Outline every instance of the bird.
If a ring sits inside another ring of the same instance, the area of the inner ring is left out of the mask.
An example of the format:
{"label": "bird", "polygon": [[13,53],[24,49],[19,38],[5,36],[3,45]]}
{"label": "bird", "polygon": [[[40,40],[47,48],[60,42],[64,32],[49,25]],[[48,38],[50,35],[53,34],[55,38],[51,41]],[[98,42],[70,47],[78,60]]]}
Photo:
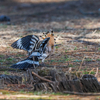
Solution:
{"label": "bird", "polygon": [[37,35],[28,35],[19,39],[10,45],[14,48],[19,49],[21,49],[27,51],[28,55],[28,57],[26,59],[19,62],[11,66],[11,68],[14,68],[25,69],[33,67],[34,64],[35,67],[39,66],[39,60],[42,60],[42,64],[47,57],[48,57],[50,52],[52,52],[52,49],[54,49],[54,36],[53,31],[47,31],[48,32],[42,34],[45,34],[45,37],[42,36],[42,40],[43,38],[42,42]]}
{"label": "bird", "polygon": [[[15,68],[19,69],[26,70],[29,68],[34,68],[35,65],[35,67],[39,66],[39,61],[41,58],[44,62],[44,59],[49,55],[45,53],[46,49],[46,47],[50,39],[50,37],[49,37],[47,38],[46,38],[43,40],[39,42],[38,41],[38,45],[37,43],[34,51],[35,52],[33,52],[25,59],[17,63],[12,65],[12,66],[9,67],[11,68]],[[21,48],[22,50],[24,48],[26,51],[27,49],[24,45],[20,44],[22,45]],[[16,47],[18,47],[17,44]]]}
{"label": "bird", "polygon": [[55,51],[54,45],[55,47],[55,42],[56,38],[55,40],[53,32],[51,29],[50,33],[48,30],[46,33],[42,33],[46,36],[44,38],[42,35],[42,39],[44,39],[48,37],[50,37],[50,39],[47,45],[47,52],[51,53]]}

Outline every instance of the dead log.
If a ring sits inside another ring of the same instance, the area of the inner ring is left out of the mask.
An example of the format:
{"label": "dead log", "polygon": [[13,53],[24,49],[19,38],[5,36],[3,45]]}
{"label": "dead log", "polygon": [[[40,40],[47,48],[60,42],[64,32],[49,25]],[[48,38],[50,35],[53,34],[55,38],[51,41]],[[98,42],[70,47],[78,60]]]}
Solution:
{"label": "dead log", "polygon": [[21,84],[22,82],[22,77],[16,76],[16,75],[14,76],[10,75],[6,75],[2,74],[1,76],[0,74],[0,84],[7,84],[5,85],[10,84]]}
{"label": "dead log", "polygon": [[74,84],[76,88],[76,91],[74,92],[83,92],[82,87],[82,85],[80,79],[76,79],[75,81],[74,79]]}
{"label": "dead log", "polygon": [[56,75],[57,71],[55,70],[50,70],[49,72],[49,76],[53,77],[52,78],[52,81],[58,81],[56,79]]}
{"label": "dead log", "polygon": [[81,82],[83,86],[83,92],[100,92],[100,84],[95,76],[91,75],[83,75],[81,81]]}

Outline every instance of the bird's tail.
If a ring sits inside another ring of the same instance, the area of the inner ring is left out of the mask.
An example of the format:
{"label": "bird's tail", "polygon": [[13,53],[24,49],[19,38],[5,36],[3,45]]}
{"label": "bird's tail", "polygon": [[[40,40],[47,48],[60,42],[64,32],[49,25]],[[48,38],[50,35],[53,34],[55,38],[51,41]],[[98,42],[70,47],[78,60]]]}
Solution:
{"label": "bird's tail", "polygon": [[28,58],[17,63],[11,66],[11,68],[22,69],[23,70],[27,70],[29,68],[35,67],[32,65],[39,65],[39,61],[33,61],[33,58],[29,58],[28,56]]}

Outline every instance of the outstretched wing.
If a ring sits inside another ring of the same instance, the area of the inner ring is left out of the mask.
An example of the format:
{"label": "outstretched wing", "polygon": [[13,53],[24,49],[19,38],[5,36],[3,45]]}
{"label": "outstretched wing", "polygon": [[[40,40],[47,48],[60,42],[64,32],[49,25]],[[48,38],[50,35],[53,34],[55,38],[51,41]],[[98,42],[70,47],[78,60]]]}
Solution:
{"label": "outstretched wing", "polygon": [[46,38],[39,43],[36,48],[38,50],[39,50],[40,53],[45,53],[46,48],[48,41],[49,43],[50,37],[49,37],[47,38]]}
{"label": "outstretched wing", "polygon": [[11,46],[14,48],[18,49],[22,49],[28,52],[28,53],[32,52],[35,48],[37,43],[38,43],[39,39],[38,36],[34,35],[29,35],[24,37],[20,39],[19,39],[12,44]]}
{"label": "outstretched wing", "polygon": [[11,66],[11,68],[13,68],[25,70],[29,68],[32,68],[33,66],[33,64],[38,65],[39,65],[39,61],[33,61],[33,58],[28,58],[26,59],[21,61]]}

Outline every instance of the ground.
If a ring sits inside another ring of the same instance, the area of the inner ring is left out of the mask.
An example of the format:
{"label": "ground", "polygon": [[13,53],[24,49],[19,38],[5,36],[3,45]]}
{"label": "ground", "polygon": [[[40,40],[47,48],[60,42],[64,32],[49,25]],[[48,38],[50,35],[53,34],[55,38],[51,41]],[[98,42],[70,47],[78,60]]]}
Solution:
{"label": "ground", "polygon": [[[27,35],[34,34],[40,36],[44,32],[49,31],[47,30],[53,29],[56,38],[57,35],[58,37],[56,41],[56,44],[60,44],[59,45],[55,47],[55,53],[45,61],[45,64],[49,66],[60,66],[65,66],[65,67],[61,69],[65,71],[67,70],[71,67],[73,71],[79,71],[84,74],[91,73],[91,74],[95,74],[97,66],[100,70],[100,65],[99,67],[100,61],[100,31],[100,14],[99,10],[100,2],[99,0],[88,0],[37,0],[39,1],[33,0],[0,0],[0,15],[6,15],[10,17],[11,18],[11,22],[0,22],[0,67],[1,69],[0,74],[14,74],[18,75],[20,73],[15,73],[7,71],[8,70],[4,71],[4,68],[10,67],[13,64],[27,57],[26,52],[22,50],[18,50],[14,49],[10,46],[14,41],[22,37]],[[76,100],[75,98],[77,98],[77,100],[82,99],[87,100],[91,100],[92,97],[86,97],[86,99],[84,99],[84,97],[77,96],[67,95],[68,98]],[[94,98],[93,96],[93,100],[99,100],[100,96],[95,96]],[[63,98],[62,95],[61,98]]]}

